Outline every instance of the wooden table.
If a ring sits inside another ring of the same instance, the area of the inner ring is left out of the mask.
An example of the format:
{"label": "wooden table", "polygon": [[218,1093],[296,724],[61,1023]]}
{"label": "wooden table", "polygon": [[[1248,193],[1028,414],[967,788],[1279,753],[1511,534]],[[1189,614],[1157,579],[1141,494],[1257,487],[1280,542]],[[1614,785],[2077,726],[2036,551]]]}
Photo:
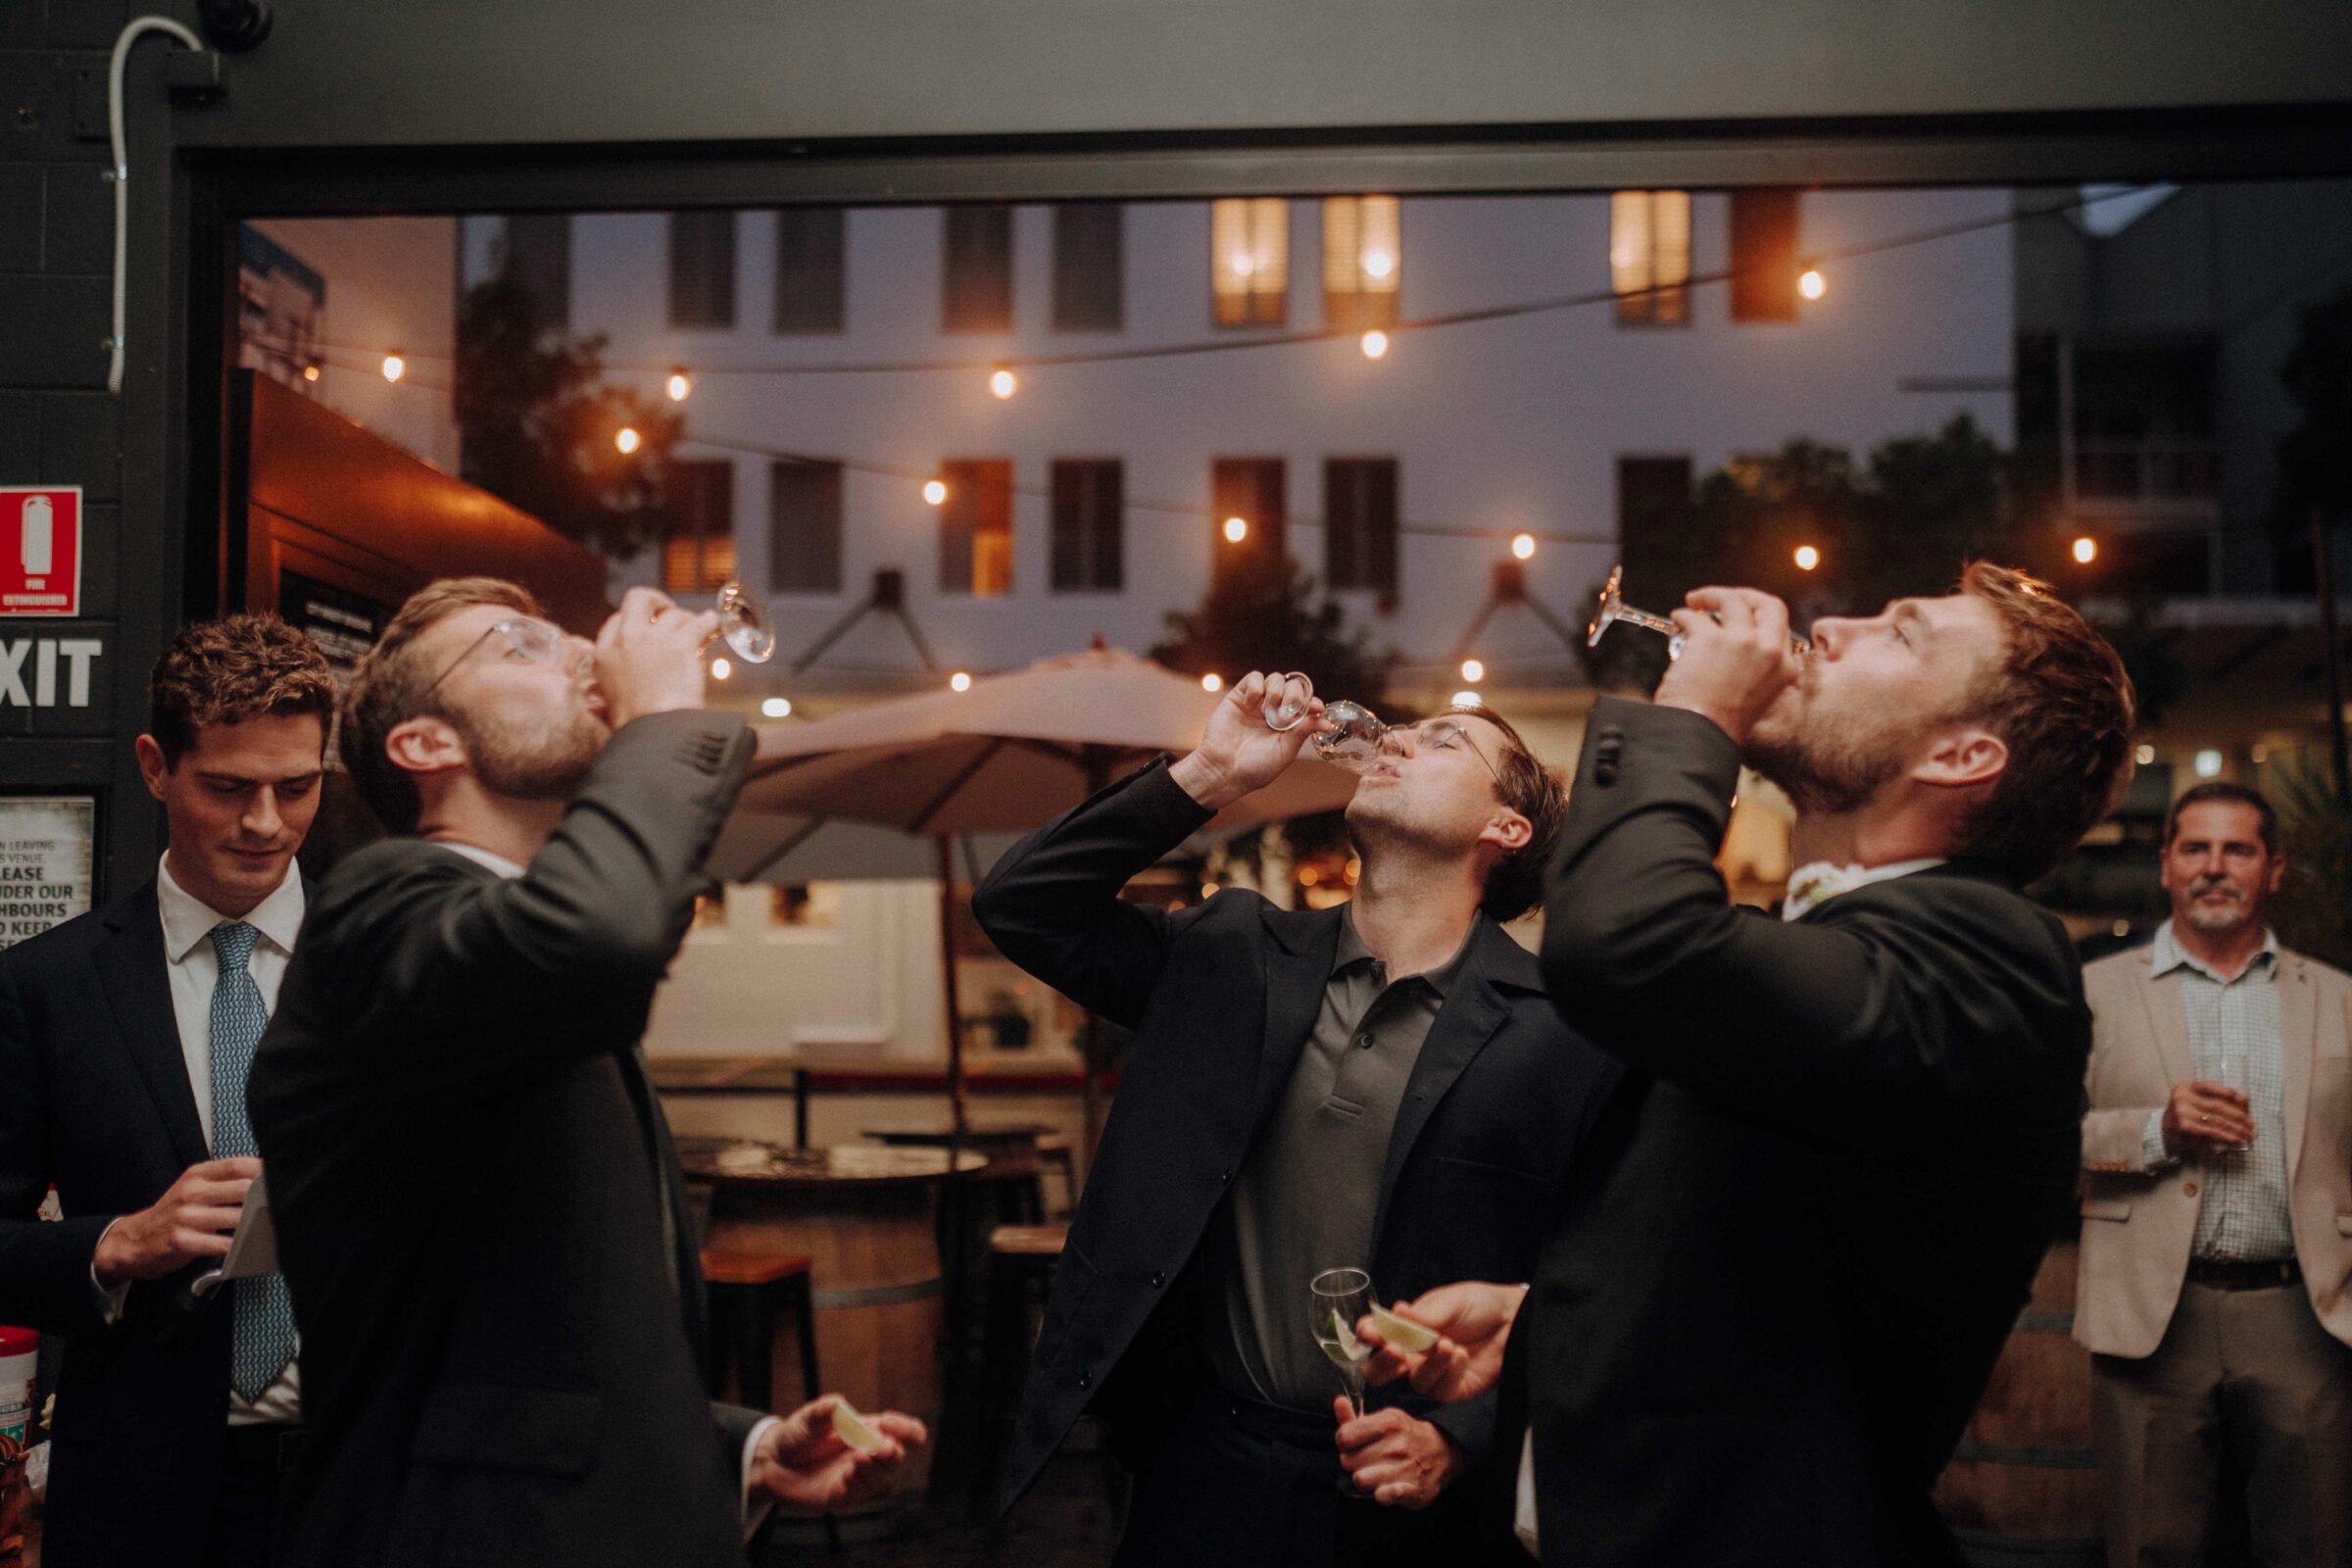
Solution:
{"label": "wooden table", "polygon": [[[680,1159],[690,1180],[712,1189],[707,1246],[721,1250],[804,1253],[810,1258],[821,1391],[839,1393],[861,1410],[895,1409],[915,1415],[938,1430],[941,1396],[940,1348],[944,1314],[944,1288],[933,1207],[933,1190],[946,1179],[979,1172],[987,1162],[979,1152],[938,1150],[852,1146],[799,1151],[741,1139],[679,1139]],[[920,1450],[909,1458],[908,1492],[918,1495],[929,1451]]]}

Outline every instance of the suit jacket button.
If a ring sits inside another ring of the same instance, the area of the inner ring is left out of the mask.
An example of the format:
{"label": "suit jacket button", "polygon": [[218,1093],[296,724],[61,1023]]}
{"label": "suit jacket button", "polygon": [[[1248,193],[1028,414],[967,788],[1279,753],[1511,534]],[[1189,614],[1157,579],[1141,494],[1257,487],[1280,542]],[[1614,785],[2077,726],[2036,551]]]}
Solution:
{"label": "suit jacket button", "polygon": [[2198,1192],[2198,1186],[2194,1180],[2184,1182],[2182,1190],[2185,1197],[2195,1197]]}
{"label": "suit jacket button", "polygon": [[1233,1171],[1228,1168],[1220,1172],[1219,1178],[1220,1182],[1228,1182],[1232,1179]]}
{"label": "suit jacket button", "polygon": [[1079,1389],[1084,1390],[1091,1388],[1092,1379],[1091,1374],[1082,1372],[1079,1376],[1077,1381]]}
{"label": "suit jacket button", "polygon": [[1151,1283],[1152,1287],[1157,1288],[1163,1286],[1165,1282],[1165,1276],[1163,1271],[1154,1271],[1151,1277]]}

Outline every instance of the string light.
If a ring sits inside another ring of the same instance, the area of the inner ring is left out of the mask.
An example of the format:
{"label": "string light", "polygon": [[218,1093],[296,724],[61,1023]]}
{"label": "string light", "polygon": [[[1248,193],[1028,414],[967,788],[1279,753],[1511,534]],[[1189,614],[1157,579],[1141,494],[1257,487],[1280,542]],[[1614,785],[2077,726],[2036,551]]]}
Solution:
{"label": "string light", "polygon": [[2074,540],[2071,549],[2072,558],[2079,564],[2088,565],[2095,561],[2098,551],[2097,542],[2091,537],[2086,535],[2078,537]]}
{"label": "string light", "polygon": [[639,431],[632,426],[623,425],[614,434],[614,445],[617,451],[624,456],[636,454],[642,444],[642,438]]}
{"label": "string light", "polygon": [[1222,530],[1224,538],[1231,543],[1239,544],[1247,538],[1249,531],[1249,524],[1246,518],[1239,515],[1232,515],[1225,520]]}
{"label": "string light", "polygon": [[1365,331],[1360,341],[1361,351],[1367,359],[1377,361],[1385,357],[1390,347],[1390,338],[1386,332],[1376,328]]}
{"label": "string light", "polygon": [[1474,684],[1484,679],[1485,669],[1482,662],[1474,658],[1463,660],[1460,668],[1460,675],[1464,682]]}
{"label": "string light", "polygon": [[959,693],[968,691],[972,684],[972,676],[966,671],[958,670],[952,674],[950,681],[951,690]]}
{"label": "string light", "polygon": [[1465,689],[1455,692],[1449,700],[1449,706],[1458,708],[1463,707],[1476,707],[1481,705],[1480,695],[1474,690]]}
{"label": "string light", "polygon": [[1018,378],[1009,368],[999,368],[989,377],[989,390],[999,401],[1010,399],[1018,389]]}
{"label": "string light", "polygon": [[320,379],[321,373],[320,367],[316,364],[309,364],[304,367],[302,374],[306,382],[316,383]]}
{"label": "string light", "polygon": [[1200,678],[1200,684],[1203,690],[1212,694],[1221,691],[1224,684],[1220,675],[1214,672],[1204,673]]}
{"label": "string light", "polygon": [[710,673],[713,680],[723,681],[729,679],[732,673],[731,662],[722,657],[713,661],[710,666]]}
{"label": "string light", "polygon": [[381,363],[381,373],[388,382],[397,383],[405,373],[406,369],[405,360],[400,354],[386,354]]}
{"label": "string light", "polygon": [[1818,301],[1826,295],[1826,278],[1817,267],[1808,266],[1800,274],[1797,281],[1798,292],[1808,301]]}
{"label": "string light", "polygon": [[764,699],[761,703],[760,710],[763,716],[771,718],[783,718],[791,716],[794,707],[788,698],[778,696]]}
{"label": "string light", "polygon": [[1362,264],[1365,274],[1373,279],[1385,279],[1395,271],[1395,259],[1384,251],[1372,251],[1365,254]]}
{"label": "string light", "polygon": [[2149,744],[2141,744],[2135,750],[2135,761],[2140,765],[2152,765],[2156,759],[2155,748]]}
{"label": "string light", "polygon": [[1523,561],[1531,560],[1537,549],[1537,541],[1531,533],[1522,532],[1514,536],[1511,542],[1511,552],[1516,559]]}
{"label": "string light", "polygon": [[948,488],[942,480],[933,479],[926,482],[922,488],[923,500],[934,508],[944,504],[948,494]]}
{"label": "string light", "polygon": [[692,378],[683,368],[670,371],[665,384],[665,392],[670,401],[682,403],[690,396],[693,385]]}
{"label": "string light", "polygon": [[1794,564],[1800,570],[1813,571],[1820,564],[1821,555],[1817,548],[1809,544],[1798,546],[1792,555]]}

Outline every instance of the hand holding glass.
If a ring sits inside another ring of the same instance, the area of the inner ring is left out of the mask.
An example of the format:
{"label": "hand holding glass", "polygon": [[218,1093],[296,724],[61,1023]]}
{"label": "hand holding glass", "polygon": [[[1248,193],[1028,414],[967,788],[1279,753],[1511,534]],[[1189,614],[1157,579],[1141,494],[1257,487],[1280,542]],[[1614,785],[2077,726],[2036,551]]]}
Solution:
{"label": "hand holding glass", "polygon": [[[1620,593],[1623,569],[1621,564],[1613,567],[1599,596],[1598,609],[1588,629],[1588,646],[1596,646],[1611,625],[1622,622],[1657,632],[1668,637],[1667,653],[1670,661],[1680,659],[1688,640],[1688,634],[1670,618],[1637,609],[1626,604]],[[1792,635],[1789,640],[1793,651],[1801,657],[1810,651],[1806,639]],[[1709,611],[1710,617],[1721,624],[1721,616]]]}

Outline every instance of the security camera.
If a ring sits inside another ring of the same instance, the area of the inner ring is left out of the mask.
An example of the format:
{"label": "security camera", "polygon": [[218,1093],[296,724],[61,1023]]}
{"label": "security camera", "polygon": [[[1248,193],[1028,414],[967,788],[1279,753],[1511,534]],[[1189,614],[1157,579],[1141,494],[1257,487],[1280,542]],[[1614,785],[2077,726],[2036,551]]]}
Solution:
{"label": "security camera", "polygon": [[226,52],[242,52],[256,47],[266,39],[272,25],[273,14],[269,0],[198,0],[198,18],[205,36],[216,47]]}

